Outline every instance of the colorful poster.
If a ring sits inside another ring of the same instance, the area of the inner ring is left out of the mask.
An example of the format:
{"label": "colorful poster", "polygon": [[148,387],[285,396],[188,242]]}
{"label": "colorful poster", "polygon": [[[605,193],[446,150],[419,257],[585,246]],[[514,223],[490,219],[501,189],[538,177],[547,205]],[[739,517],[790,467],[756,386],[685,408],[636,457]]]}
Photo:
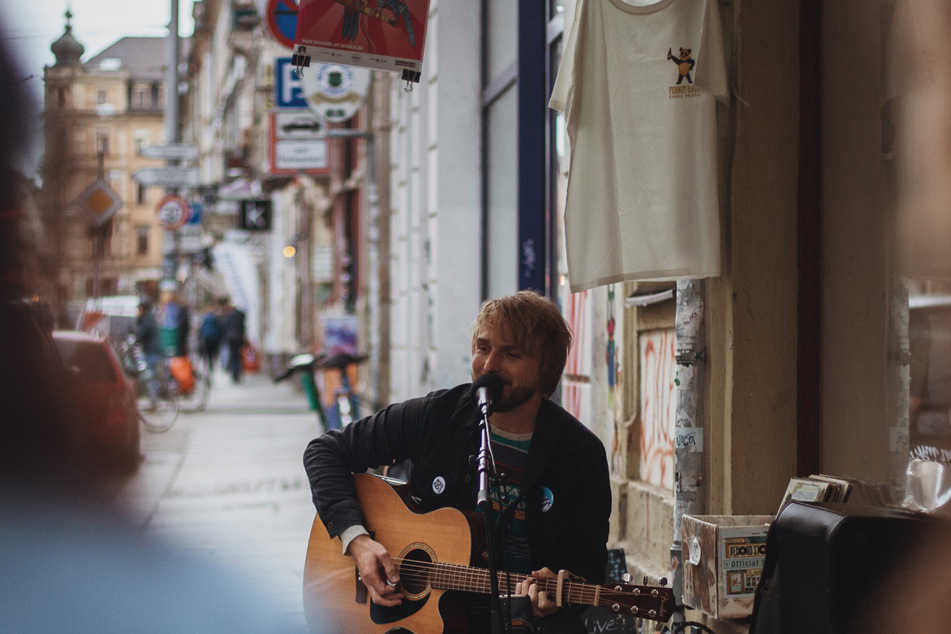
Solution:
{"label": "colorful poster", "polygon": [[296,56],[302,66],[323,62],[400,72],[407,81],[418,81],[422,61],[430,0],[386,0],[372,4],[364,0],[302,0],[299,7],[295,45]]}

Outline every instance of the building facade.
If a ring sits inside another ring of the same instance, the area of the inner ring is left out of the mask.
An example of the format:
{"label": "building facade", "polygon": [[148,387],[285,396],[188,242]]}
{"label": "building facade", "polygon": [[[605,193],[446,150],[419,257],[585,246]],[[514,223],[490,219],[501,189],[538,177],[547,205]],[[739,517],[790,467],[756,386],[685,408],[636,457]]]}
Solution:
{"label": "building facade", "polygon": [[[131,177],[138,169],[162,164],[141,155],[142,148],[164,143],[165,40],[161,38],[126,37],[82,63],[83,46],[72,36],[68,12],[65,34],[51,46],[57,62],[44,70],[45,92],[44,121],[46,151],[42,167],[45,222],[50,235],[48,258],[57,274],[54,292],[57,307],[61,312],[67,303],[104,295],[137,294],[156,296],[162,253],[162,229],[155,221],[156,205],[163,193],[160,188],[143,186]],[[84,209],[83,194],[99,182],[106,185],[122,206],[102,225]]]}

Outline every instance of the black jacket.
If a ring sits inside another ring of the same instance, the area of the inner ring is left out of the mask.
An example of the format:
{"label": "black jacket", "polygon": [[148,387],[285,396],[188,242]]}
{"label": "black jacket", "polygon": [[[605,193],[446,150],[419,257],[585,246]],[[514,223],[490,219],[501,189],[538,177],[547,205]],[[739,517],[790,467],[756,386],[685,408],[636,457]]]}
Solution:
{"label": "black jacket", "polygon": [[[410,458],[412,465],[410,482],[415,499],[424,511],[444,507],[475,510],[478,487],[475,458],[480,442],[478,411],[466,384],[394,405],[339,430],[332,430],[310,442],[303,457],[317,511],[331,537],[362,521],[361,511],[352,486],[352,474]],[[546,566],[555,571],[565,568],[595,584],[604,583],[611,504],[610,482],[605,451],[599,439],[566,411],[548,399],[543,398],[532,440],[523,485],[526,497],[529,537],[534,570]]]}

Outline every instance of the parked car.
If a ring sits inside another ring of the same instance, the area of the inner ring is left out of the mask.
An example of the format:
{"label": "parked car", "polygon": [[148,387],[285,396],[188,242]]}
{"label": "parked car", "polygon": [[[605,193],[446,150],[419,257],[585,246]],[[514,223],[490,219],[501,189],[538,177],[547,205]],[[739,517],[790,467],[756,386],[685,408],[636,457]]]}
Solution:
{"label": "parked car", "polygon": [[124,371],[120,362],[107,337],[103,335],[69,331],[53,331],[53,340],[66,366],[70,369],[73,381],[71,388],[76,405],[87,428],[92,445],[90,449],[108,460],[107,466],[111,466],[122,472],[135,472],[141,459],[140,424],[134,382]]}

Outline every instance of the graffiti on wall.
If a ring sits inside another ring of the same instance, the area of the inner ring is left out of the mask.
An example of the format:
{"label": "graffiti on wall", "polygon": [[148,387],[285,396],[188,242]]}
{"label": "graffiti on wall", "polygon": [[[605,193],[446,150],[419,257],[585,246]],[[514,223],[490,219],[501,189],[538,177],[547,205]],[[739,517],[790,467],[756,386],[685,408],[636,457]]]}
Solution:
{"label": "graffiti on wall", "polygon": [[586,314],[588,291],[583,291],[578,293],[570,293],[567,298],[565,317],[573,334],[573,344],[567,359],[562,384],[562,405],[570,413],[577,418],[582,419],[583,398],[585,389],[590,378],[585,366],[587,351]]}
{"label": "graffiti on wall", "polygon": [[673,441],[676,407],[675,374],[676,370],[675,349],[675,328],[642,332],[639,338],[641,376],[640,387],[641,400],[640,409],[641,428],[640,447],[640,479],[651,484],[673,489],[674,446]]}

